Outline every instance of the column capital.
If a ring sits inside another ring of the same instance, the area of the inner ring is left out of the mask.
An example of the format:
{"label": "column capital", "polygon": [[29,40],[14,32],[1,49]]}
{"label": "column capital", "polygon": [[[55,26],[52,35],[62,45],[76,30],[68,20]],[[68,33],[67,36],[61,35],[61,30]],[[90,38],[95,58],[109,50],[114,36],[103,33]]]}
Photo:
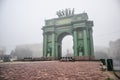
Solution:
{"label": "column capital", "polygon": [[76,31],[83,30],[87,29],[87,27],[80,27],[78,28],[73,28],[72,31]]}
{"label": "column capital", "polygon": [[43,32],[43,35],[55,33],[55,31],[50,31],[48,32]]}

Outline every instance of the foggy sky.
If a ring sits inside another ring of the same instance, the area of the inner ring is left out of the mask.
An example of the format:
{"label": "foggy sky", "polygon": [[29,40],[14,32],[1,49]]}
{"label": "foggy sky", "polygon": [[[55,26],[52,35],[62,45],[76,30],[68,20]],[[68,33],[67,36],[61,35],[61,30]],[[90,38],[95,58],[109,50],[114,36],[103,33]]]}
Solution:
{"label": "foggy sky", "polygon": [[[84,12],[84,11],[88,13],[89,19],[94,21],[93,35],[94,41],[94,45],[97,46],[104,46],[108,47],[109,45],[109,41],[114,41],[119,38],[120,38],[120,0],[0,0],[0,46],[4,46],[9,51],[15,47],[17,45],[23,44],[27,44],[42,43],[43,39],[42,35],[42,31],[41,29],[43,25],[44,27],[44,20],[57,17],[56,15],[56,11],[67,8],[75,8],[75,14]],[[70,42],[68,37],[66,42],[63,43],[66,43]],[[66,48],[67,47],[69,46],[68,44],[64,44]]]}

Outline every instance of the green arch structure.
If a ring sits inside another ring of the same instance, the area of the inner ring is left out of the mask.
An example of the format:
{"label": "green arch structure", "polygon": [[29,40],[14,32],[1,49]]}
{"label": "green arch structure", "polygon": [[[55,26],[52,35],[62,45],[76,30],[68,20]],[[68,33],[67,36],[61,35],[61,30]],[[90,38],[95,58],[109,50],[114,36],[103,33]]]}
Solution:
{"label": "green arch structure", "polygon": [[45,20],[45,27],[44,25],[42,29],[43,31],[43,57],[48,57],[54,59],[58,59],[60,58],[62,53],[61,52],[62,42],[61,42],[64,36],[65,37],[67,35],[72,35],[73,37],[73,42],[74,58],[77,60],[89,60],[94,59],[94,53],[93,38],[92,34],[93,30],[92,29],[93,25],[93,21],[88,20],[88,16],[87,13],[82,13],[80,14],[76,14],[69,16],[62,17],[56,18]]}

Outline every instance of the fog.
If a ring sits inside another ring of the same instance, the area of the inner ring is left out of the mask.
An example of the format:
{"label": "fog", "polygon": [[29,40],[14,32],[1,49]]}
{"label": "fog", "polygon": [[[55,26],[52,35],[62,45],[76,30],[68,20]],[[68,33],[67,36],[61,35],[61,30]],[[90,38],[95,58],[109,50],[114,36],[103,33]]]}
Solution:
{"label": "fog", "polygon": [[[94,44],[96,46],[101,46],[108,47],[109,45],[109,41],[115,41],[115,40],[120,38],[120,0],[0,0],[0,47],[2,46],[6,47],[7,53],[8,55],[10,51],[15,48],[16,45],[27,44],[29,44],[42,43],[43,39],[42,34],[43,33],[41,29],[44,24],[44,20],[57,17],[56,15],[56,11],[67,8],[75,8],[75,14],[81,13],[83,12],[87,12],[89,17],[89,20],[93,20],[94,22],[93,32]],[[66,44],[69,42],[69,38],[65,43],[67,43],[63,45],[67,48],[69,45]]]}

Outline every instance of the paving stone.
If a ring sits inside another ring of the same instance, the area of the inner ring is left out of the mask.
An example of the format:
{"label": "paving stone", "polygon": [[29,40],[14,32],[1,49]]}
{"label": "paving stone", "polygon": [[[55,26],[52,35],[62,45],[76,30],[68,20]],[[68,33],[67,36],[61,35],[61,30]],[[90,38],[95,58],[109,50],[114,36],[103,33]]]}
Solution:
{"label": "paving stone", "polygon": [[39,62],[18,62],[8,63],[4,63],[0,64],[1,72],[0,76],[5,80],[96,80],[100,79],[98,80],[103,80],[105,79],[107,75],[105,74],[101,71],[99,65],[100,67],[100,62],[90,62],[86,61],[80,62],[67,62],[51,61],[43,61]]}

